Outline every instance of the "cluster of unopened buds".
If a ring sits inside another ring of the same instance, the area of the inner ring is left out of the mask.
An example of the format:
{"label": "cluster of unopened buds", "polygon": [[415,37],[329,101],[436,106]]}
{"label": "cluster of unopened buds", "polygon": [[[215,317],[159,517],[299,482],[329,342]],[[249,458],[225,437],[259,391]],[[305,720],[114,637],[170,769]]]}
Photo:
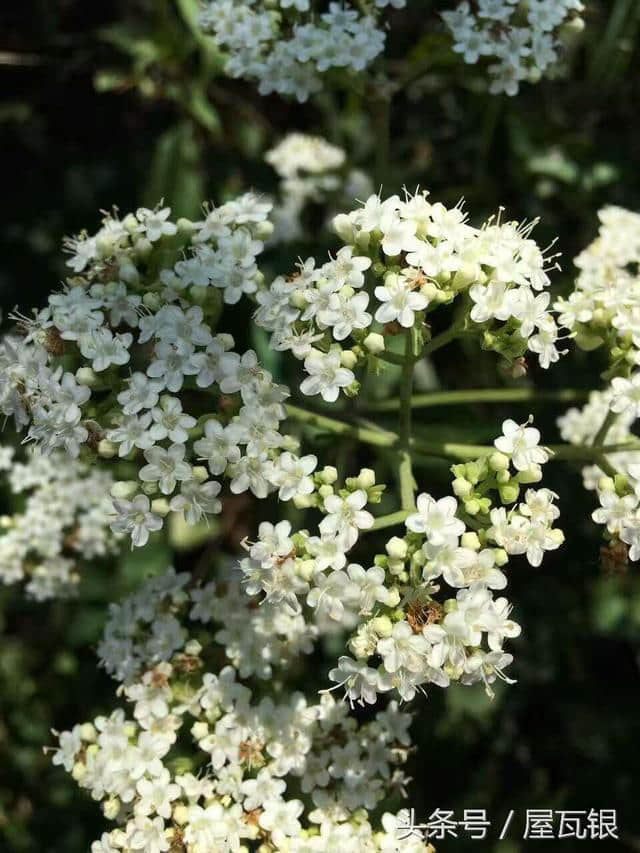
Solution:
{"label": "cluster of unopened buds", "polygon": [[259,93],[265,95],[274,92],[304,101],[322,88],[322,76],[333,69],[360,73],[383,51],[386,35],[381,26],[381,14],[386,7],[402,8],[407,0],[375,0],[365,15],[354,2],[330,2],[325,10],[315,14],[310,0],[208,0],[200,18],[200,24],[227,56],[225,70],[229,76],[259,81]]}
{"label": "cluster of unopened buds", "polygon": [[488,69],[491,78],[490,89],[491,94],[505,93],[516,96],[522,81],[536,82],[558,64],[563,50],[585,26],[580,14],[584,9],[584,4],[579,0],[478,0],[474,2],[463,0],[454,10],[443,12],[442,16],[454,40],[453,51],[462,55],[466,63],[474,64],[485,58],[490,62]]}
{"label": "cluster of unopened buds", "polygon": [[0,517],[0,581],[6,585],[25,581],[27,594],[40,601],[71,594],[75,589],[87,563],[118,552],[118,536],[110,530],[112,507],[108,492],[114,481],[108,471],[93,468],[81,461],[70,459],[61,451],[46,455],[31,451],[19,456],[11,446],[0,447],[0,470],[3,483],[9,489],[11,502],[21,503],[19,511]]}
{"label": "cluster of unopened buds", "polygon": [[[560,513],[554,502],[557,496],[548,489],[528,487],[542,479],[541,467],[549,453],[539,445],[540,435],[537,429],[507,420],[490,456],[453,467],[455,495],[436,500],[429,494],[418,495],[416,513],[407,514],[405,536],[392,538],[367,568],[348,559],[363,533],[375,527],[374,516],[365,508],[381,496],[372,470],[347,480],[344,488],[335,487],[336,472],[326,468],[315,476],[322,484],[304,501],[320,510],[323,516],[315,535],[306,530],[293,531],[290,522],[261,523],[256,541],[247,545],[250,556],[241,562],[248,591],[296,613],[314,611],[321,631],[323,619],[353,631],[347,645],[354,657],[343,656],[329,677],[343,687],[351,703],[376,703],[378,693],[395,689],[402,700],[410,700],[429,682],[445,688],[452,680],[471,685],[481,680],[488,690],[497,676],[506,680],[503,671],[513,658],[503,651],[503,640],[519,635],[520,627],[510,619],[511,606],[505,598],[494,599],[492,591],[506,588],[504,569],[511,555],[525,555],[532,566],[539,566],[545,551],[558,549],[565,537],[553,524]],[[453,597],[438,596],[442,583],[456,591]]]}
{"label": "cluster of unopened buds", "polygon": [[306,209],[311,205],[326,207],[329,203],[334,211],[339,203],[349,204],[353,198],[368,197],[372,191],[371,178],[360,170],[348,168],[345,151],[320,137],[299,133],[290,133],[265,155],[266,161],[274,168],[280,179],[278,198],[271,215],[275,231],[268,244],[291,242],[301,239],[305,235],[304,216]]}
{"label": "cluster of unopened buds", "polygon": [[92,844],[92,853],[185,851],[195,853],[257,849],[293,853],[319,853],[338,846],[349,853],[402,850],[425,853],[433,849],[421,839],[402,840],[400,819],[386,811],[377,829],[369,813],[380,812],[388,801],[402,793],[406,780],[401,768],[408,755],[410,718],[393,703],[366,722],[358,723],[346,706],[325,692],[315,705],[296,692],[283,701],[261,686],[259,699],[231,665],[209,670],[206,658],[216,658],[216,644],[204,646],[168,625],[182,606],[191,607],[192,617],[208,622],[213,614],[197,588],[188,589],[189,575],[170,572],[154,579],[133,598],[113,608],[100,654],[115,654],[114,636],[130,637],[144,651],[135,668],[126,674],[117,663],[116,676],[125,678],[121,691],[132,706],[131,717],[121,709],[60,734],[53,762],[63,766],[102,806],[105,816],[117,825]]}
{"label": "cluster of unopened buds", "polygon": [[443,204],[430,202],[425,191],[403,199],[395,195],[385,200],[374,194],[358,210],[335,217],[333,225],[344,244],[330,260],[318,267],[312,257],[303,262],[294,276],[276,278],[269,288],[261,288],[257,294],[256,323],[272,333],[271,343],[276,350],[287,350],[304,362],[306,377],[299,387],[304,395],[321,395],[326,402],[335,402],[341,391],[351,397],[359,392],[356,368],[378,367],[381,361],[403,359],[399,353],[387,350],[388,333],[415,328],[417,339],[415,358],[434,349],[438,339],[431,340],[427,317],[439,307],[464,300],[466,309],[460,321],[447,333],[446,341],[468,334],[478,336],[483,347],[514,363],[528,351],[535,353],[544,369],[559,359],[559,328],[550,309],[549,276],[550,261],[530,237],[534,223],[522,225],[493,218],[478,229],[468,224],[461,206],[449,210]]}

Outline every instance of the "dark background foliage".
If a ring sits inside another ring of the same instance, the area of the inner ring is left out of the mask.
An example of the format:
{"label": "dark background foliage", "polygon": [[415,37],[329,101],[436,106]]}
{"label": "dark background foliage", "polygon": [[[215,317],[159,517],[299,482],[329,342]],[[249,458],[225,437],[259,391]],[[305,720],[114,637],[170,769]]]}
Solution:
{"label": "dark background foliage", "polygon": [[[543,244],[557,236],[565,270],[556,276],[558,291],[570,287],[572,258],[597,232],[597,208],[612,202],[640,211],[638,33],[640,12],[637,1],[588,2],[586,38],[570,59],[567,76],[523,88],[518,98],[489,98],[474,70],[453,62],[436,13],[450,3],[409,2],[409,11],[393,14],[389,56],[416,78],[391,107],[391,145],[388,165],[380,164],[375,85],[339,90],[304,106],[257,96],[251,87],[220,76],[220,59],[195,31],[193,0],[114,0],[110,3],[35,0],[2,8],[0,59],[4,95],[0,107],[4,178],[4,224],[0,232],[0,300],[5,313],[15,305],[39,305],[64,276],[63,235],[97,227],[100,208],[127,210],[165,198],[179,214],[195,215],[203,198],[223,199],[251,185],[273,190],[275,176],[262,160],[262,151],[291,129],[318,133],[347,148],[356,164],[376,175],[389,193],[421,185],[450,205],[463,195],[474,220],[504,205],[515,218],[542,218],[537,234]],[[511,574],[510,594],[524,635],[513,643],[517,686],[501,689],[492,703],[481,690],[433,690],[415,718],[411,802],[422,820],[434,809],[484,808],[497,825],[511,808],[518,812],[508,842],[476,842],[477,848],[513,853],[524,849],[521,819],[524,808],[618,808],[622,840],[597,844],[599,849],[640,850],[636,783],[639,771],[640,586],[634,568],[621,577],[604,576],[598,560],[599,533],[588,520],[593,499],[582,490],[579,472],[550,466],[549,485],[560,493],[567,544],[535,571],[520,564]],[[104,825],[96,806],[41,752],[51,727],[59,729],[111,707],[114,685],[95,666],[94,649],[105,618],[107,602],[134,588],[145,574],[165,567],[167,552],[152,549],[126,561],[116,574],[99,563],[91,567],[75,601],[40,605],[23,601],[21,590],[0,590],[0,849],[15,852],[82,853]],[[490,439],[502,417],[514,414],[513,406],[421,411],[415,421],[424,433]],[[492,357],[447,348],[434,359],[444,387],[491,387],[504,381]],[[573,354],[547,375],[536,372],[528,379],[541,387],[598,387],[599,357]],[[299,253],[321,256],[332,243],[324,236],[312,244],[288,245],[266,259],[273,269],[287,270]],[[555,411],[550,406],[535,412],[548,441],[555,440]],[[443,488],[445,470],[435,467],[422,471],[425,487]],[[287,371],[258,339],[253,342],[283,379]],[[240,311],[231,312],[230,330],[242,339],[246,324]],[[578,850],[593,842],[562,841],[562,850]],[[440,842],[440,850],[466,849],[461,841]],[[200,555],[186,553],[178,560],[189,567]]]}

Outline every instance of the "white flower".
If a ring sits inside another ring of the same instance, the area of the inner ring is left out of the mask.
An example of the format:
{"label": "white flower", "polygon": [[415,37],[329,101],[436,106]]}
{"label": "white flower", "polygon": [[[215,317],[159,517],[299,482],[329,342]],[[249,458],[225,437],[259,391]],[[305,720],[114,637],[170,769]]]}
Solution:
{"label": "white flower", "polygon": [[177,231],[177,226],[173,223],[167,220],[172,210],[168,207],[154,210],[143,208],[138,209],[136,215],[141,224],[141,229],[150,242],[155,242],[164,235],[174,235]]}
{"label": "white flower", "polygon": [[185,443],[188,438],[188,430],[195,426],[197,419],[182,412],[182,404],[178,398],[163,395],[160,399],[160,407],[154,407],[151,411],[154,423],[150,431],[152,438],[157,441],[167,438],[174,443]]}
{"label": "white flower", "polygon": [[91,360],[93,369],[97,372],[105,371],[110,365],[125,365],[131,357],[129,351],[133,338],[130,333],[114,335],[109,329],[101,327],[83,334],[79,337],[79,347],[82,355]]}
{"label": "white flower", "polygon": [[314,349],[306,358],[304,364],[305,371],[310,375],[300,384],[300,389],[303,394],[311,396],[318,394],[327,402],[336,402],[340,389],[350,386],[354,382],[355,377],[352,371],[341,366],[340,351],[333,349],[326,353]]}
{"label": "white flower", "polygon": [[375,319],[379,322],[384,324],[396,321],[405,328],[410,328],[415,323],[415,312],[423,310],[428,304],[428,299],[421,293],[412,289],[411,283],[406,277],[391,272],[385,278],[385,285],[375,289],[375,296],[383,304],[376,310]]}
{"label": "white flower", "polygon": [[423,667],[429,648],[427,641],[422,634],[415,634],[409,624],[405,621],[399,621],[394,624],[390,637],[378,640],[377,651],[383,658],[384,669],[389,673],[394,673],[401,668],[405,668],[411,672],[419,672]]}
{"label": "white flower", "polygon": [[347,656],[341,656],[338,661],[338,666],[329,671],[329,679],[337,683],[335,688],[344,687],[346,697],[351,704],[356,703],[361,705],[368,704],[375,704],[377,697],[377,690],[379,679],[378,672],[362,662],[358,662]]}
{"label": "white flower", "polygon": [[510,419],[504,421],[502,425],[503,435],[494,441],[495,447],[501,452],[511,457],[514,467],[519,471],[528,470],[533,465],[546,463],[549,457],[548,451],[544,448],[539,446],[540,438],[540,433],[537,429],[526,424],[519,425],[514,421]]}
{"label": "white flower", "polygon": [[130,377],[128,388],[120,393],[117,397],[118,402],[122,405],[124,414],[129,415],[138,413],[143,409],[151,409],[158,401],[160,392],[162,388],[162,383],[150,379],[142,373],[136,372]]}
{"label": "white flower", "polygon": [[150,511],[150,501],[146,495],[137,495],[132,501],[114,500],[114,507],[118,515],[116,519],[111,525],[114,532],[128,532],[131,536],[132,544],[140,547],[146,544],[150,533],[162,529],[162,518]]}
{"label": "white flower", "polygon": [[448,496],[436,501],[430,495],[423,493],[418,496],[416,501],[418,512],[409,516],[405,523],[408,529],[414,532],[425,534],[430,544],[437,546],[443,545],[452,539],[456,539],[464,533],[465,529],[464,523],[456,518],[457,502],[455,498]]}
{"label": "white flower", "polygon": [[628,413],[635,418],[640,417],[640,372],[637,372],[629,379],[618,377],[613,378],[611,382],[612,394],[610,406],[611,410],[616,413]]}
{"label": "white flower", "polygon": [[314,483],[311,475],[317,466],[317,457],[313,455],[298,457],[289,452],[285,452],[280,455],[275,466],[273,480],[279,490],[278,495],[280,500],[287,501],[292,499],[299,495],[310,495],[314,490]]}
{"label": "white flower", "polygon": [[185,451],[185,446],[180,444],[173,444],[167,449],[155,446],[144,452],[145,459],[148,463],[139,470],[139,477],[143,482],[158,483],[161,492],[166,495],[170,494],[174,491],[177,481],[186,480],[191,476],[191,466],[184,461]]}
{"label": "white flower", "polygon": [[220,483],[213,481],[202,482],[192,479],[185,479],[181,484],[180,493],[171,498],[170,507],[172,511],[182,513],[187,523],[192,525],[196,524],[209,514],[219,514],[222,508],[222,503],[217,497],[222,489]]}
{"label": "white flower", "polygon": [[318,527],[323,536],[339,536],[347,549],[353,546],[357,540],[359,534],[359,530],[371,528],[374,522],[373,516],[365,508],[368,499],[366,491],[361,489],[353,492],[344,498],[334,494],[327,496],[324,500],[324,509],[327,514]]}

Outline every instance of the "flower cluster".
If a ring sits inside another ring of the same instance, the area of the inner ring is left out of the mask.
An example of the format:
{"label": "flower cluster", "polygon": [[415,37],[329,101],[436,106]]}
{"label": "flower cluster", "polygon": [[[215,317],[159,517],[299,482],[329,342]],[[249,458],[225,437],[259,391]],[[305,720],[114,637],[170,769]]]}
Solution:
{"label": "flower cluster", "polygon": [[23,462],[16,458],[13,447],[0,447],[0,471],[6,472],[6,482],[11,494],[23,498],[21,511],[0,518],[0,579],[5,585],[25,581],[27,594],[40,601],[69,595],[79,582],[83,562],[115,553],[118,549],[117,538],[110,530],[111,504],[107,494],[113,482],[109,472],[93,469],[78,460],[70,460],[59,451],[49,456],[30,451]]}
{"label": "flower cluster", "polygon": [[[257,289],[261,277],[255,260],[272,228],[266,218],[270,206],[250,193],[218,208],[207,208],[203,222],[171,222],[169,209],[142,210],[122,218],[107,216],[99,233],[69,241],[70,265],[76,273],[61,292],[50,295],[48,307],[19,322],[25,335],[6,337],[0,346],[0,409],[20,426],[29,425],[27,437],[47,452],[63,447],[72,458],[81,454],[126,461],[135,479],[117,481],[112,488],[116,513],[113,530],[130,533],[134,545],[144,545],[169,512],[179,513],[192,525],[221,510],[219,477],[226,477],[234,494],[249,490],[259,499],[276,490],[283,501],[309,490],[316,458],[295,456],[297,441],[279,432],[287,393],[258,362],[255,352],[236,353],[232,336],[214,331],[223,302],[234,303]],[[208,411],[213,401],[219,411]]]}
{"label": "flower cluster", "polygon": [[588,350],[604,345],[609,349],[612,373],[627,373],[632,365],[640,364],[640,214],[610,205],[599,212],[600,227],[598,236],[574,261],[580,271],[575,287],[568,297],[558,299],[555,306],[560,313],[560,322],[574,332],[578,346]]}
{"label": "flower cluster", "polygon": [[[293,532],[289,521],[261,524],[256,542],[247,544],[250,556],[240,563],[249,593],[263,593],[266,601],[298,612],[304,607],[347,628],[356,627],[347,645],[354,657],[343,656],[329,677],[344,687],[350,702],[375,703],[378,693],[395,689],[403,700],[409,700],[429,682],[445,688],[453,680],[466,684],[482,681],[490,694],[490,684],[513,659],[503,649],[504,639],[519,635],[520,627],[510,619],[511,606],[505,598],[494,599],[493,590],[503,590],[507,582],[503,569],[511,555],[525,555],[532,566],[539,566],[545,551],[559,548],[564,534],[552,526],[559,513],[551,490],[521,487],[541,481],[541,465],[549,458],[536,428],[506,420],[494,453],[477,461],[454,466],[453,495],[436,500],[428,494],[418,495],[416,512],[407,516],[405,537],[393,537],[367,568],[347,558],[363,532],[375,527],[374,517],[365,507],[380,496],[373,472],[366,470],[346,481],[344,489],[334,489],[335,477],[327,468],[319,476],[325,481],[307,501],[318,508],[323,516],[316,535],[304,530]],[[455,596],[437,600],[442,582],[455,591]]]}
{"label": "flower cluster", "polygon": [[214,37],[216,43],[227,55],[225,70],[231,77],[259,80],[259,92],[264,95],[274,92],[293,97],[302,102],[322,87],[322,75],[333,69],[361,72],[384,50],[385,34],[379,25],[380,12],[387,6],[402,8],[407,0],[377,0],[371,13],[361,14],[352,2],[330,2],[327,10],[317,15],[312,13],[310,0],[278,0],[274,4],[261,0],[209,0],[200,17],[201,28]]}
{"label": "flower cluster", "polygon": [[[325,693],[315,706],[297,692],[284,701],[262,692],[258,699],[230,665],[209,672],[200,642],[187,640],[181,652],[165,649],[162,662],[146,667],[121,688],[133,709],[130,717],[121,709],[60,734],[53,762],[64,767],[102,806],[105,816],[118,825],[92,844],[92,853],[185,851],[191,853],[261,849],[297,853],[340,848],[353,853],[402,850],[428,853],[432,848],[420,840],[402,841],[395,816],[386,812],[377,831],[370,823],[369,812],[384,807],[384,800],[395,792],[401,794],[406,780],[401,767],[408,754],[410,717],[392,704],[362,725],[349,715],[348,706]],[[159,596],[175,604],[188,597],[185,587],[186,577],[171,572],[151,583],[150,611],[145,612],[143,595],[112,610],[110,634],[134,629],[145,649],[170,630],[163,623],[172,615],[153,612]],[[169,643],[173,650],[183,646],[183,638]],[[146,625],[130,622],[134,611]]]}
{"label": "flower cluster", "polygon": [[345,244],[334,257],[317,268],[313,257],[300,264],[296,275],[276,278],[268,289],[261,289],[256,296],[260,306],[255,315],[256,323],[272,333],[272,346],[278,350],[289,350],[303,362],[307,377],[301,382],[301,392],[310,395],[320,394],[325,401],[334,402],[342,389],[348,396],[359,392],[354,368],[367,366],[378,357],[384,359],[386,345],[381,330],[391,335],[414,327],[428,350],[430,330],[425,317],[437,307],[466,299],[464,318],[454,330],[455,335],[476,334],[484,347],[515,361],[528,350],[536,354],[545,369],[559,358],[559,329],[550,310],[548,259],[530,236],[534,223],[521,225],[492,218],[480,228],[470,226],[461,207],[450,208],[428,201],[426,191],[401,199],[396,195],[384,200],[374,194],[358,210],[335,217],[334,228]]}
{"label": "flower cluster", "polygon": [[228,660],[242,677],[271,678],[274,668],[282,669],[298,656],[310,653],[318,630],[300,614],[293,614],[265,603],[261,607],[241,589],[237,570],[221,560],[216,567],[216,580],[203,585],[193,585],[189,573],[176,574],[173,570],[147,581],[138,592],[118,604],[110,604],[110,616],[98,652],[102,667],[119,681],[129,683],[151,667],[169,660],[197,635],[202,641],[205,630],[211,634],[209,639],[223,647]]}
{"label": "flower cluster", "polygon": [[580,13],[585,9],[581,0],[491,0],[479,0],[473,3],[464,0],[453,10],[441,14],[454,40],[453,51],[462,55],[466,63],[473,64],[485,57],[492,61],[488,69],[491,77],[490,92],[496,94],[504,92],[512,96],[517,94],[521,81],[536,82],[558,62],[563,44],[567,42],[572,32],[580,31],[584,25]]}
{"label": "flower cluster", "polygon": [[631,429],[638,416],[636,405],[625,405],[629,397],[620,389],[619,382],[634,386],[626,380],[614,379],[612,385],[604,391],[592,391],[588,402],[582,409],[572,408],[558,419],[562,437],[574,445],[591,445],[604,424],[609,424],[606,429],[606,446],[622,446],[621,450],[603,454],[603,461],[584,467],[582,472],[585,488],[596,492],[601,506],[592,513],[593,520],[605,527],[605,544],[601,553],[603,565],[612,571],[624,570],[629,558],[634,561],[640,559],[640,452],[636,450],[625,450],[623,445],[632,443],[634,439]]}
{"label": "flower cluster", "polygon": [[328,201],[349,200],[368,196],[372,191],[370,178],[360,170],[346,168],[346,155],[343,149],[329,143],[321,137],[298,133],[290,133],[273,148],[267,152],[265,159],[274,169],[280,178],[278,198],[271,215],[275,231],[269,243],[290,242],[300,239],[304,234],[302,216],[308,204],[324,204]]}

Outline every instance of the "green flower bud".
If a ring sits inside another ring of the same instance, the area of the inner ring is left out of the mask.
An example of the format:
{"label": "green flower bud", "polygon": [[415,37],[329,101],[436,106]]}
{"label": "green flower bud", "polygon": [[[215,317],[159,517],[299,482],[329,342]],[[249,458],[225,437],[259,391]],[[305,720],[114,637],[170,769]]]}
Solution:
{"label": "green flower bud", "polygon": [[461,546],[467,548],[474,550],[479,550],[481,546],[480,541],[476,532],[472,531],[468,531],[462,535],[461,540]]}
{"label": "green flower bud", "polygon": [[513,503],[518,499],[520,492],[520,488],[518,484],[514,482],[500,486],[499,491],[500,497],[503,503],[508,504]]}
{"label": "green flower bud", "polygon": [[489,458],[488,462],[490,469],[496,472],[509,470],[510,460],[508,456],[500,452],[495,451]]}
{"label": "green flower bud", "polygon": [[461,477],[455,478],[452,483],[452,488],[454,493],[457,497],[464,498],[468,497],[473,491],[473,485],[467,480]]}
{"label": "green flower bud", "polygon": [[361,470],[357,478],[357,482],[358,488],[365,490],[372,488],[375,484],[376,479],[375,472],[371,469],[366,468]]}
{"label": "green flower bud", "polygon": [[110,493],[113,498],[117,500],[131,500],[137,493],[139,489],[139,483],[136,481],[116,481],[111,488]]}

